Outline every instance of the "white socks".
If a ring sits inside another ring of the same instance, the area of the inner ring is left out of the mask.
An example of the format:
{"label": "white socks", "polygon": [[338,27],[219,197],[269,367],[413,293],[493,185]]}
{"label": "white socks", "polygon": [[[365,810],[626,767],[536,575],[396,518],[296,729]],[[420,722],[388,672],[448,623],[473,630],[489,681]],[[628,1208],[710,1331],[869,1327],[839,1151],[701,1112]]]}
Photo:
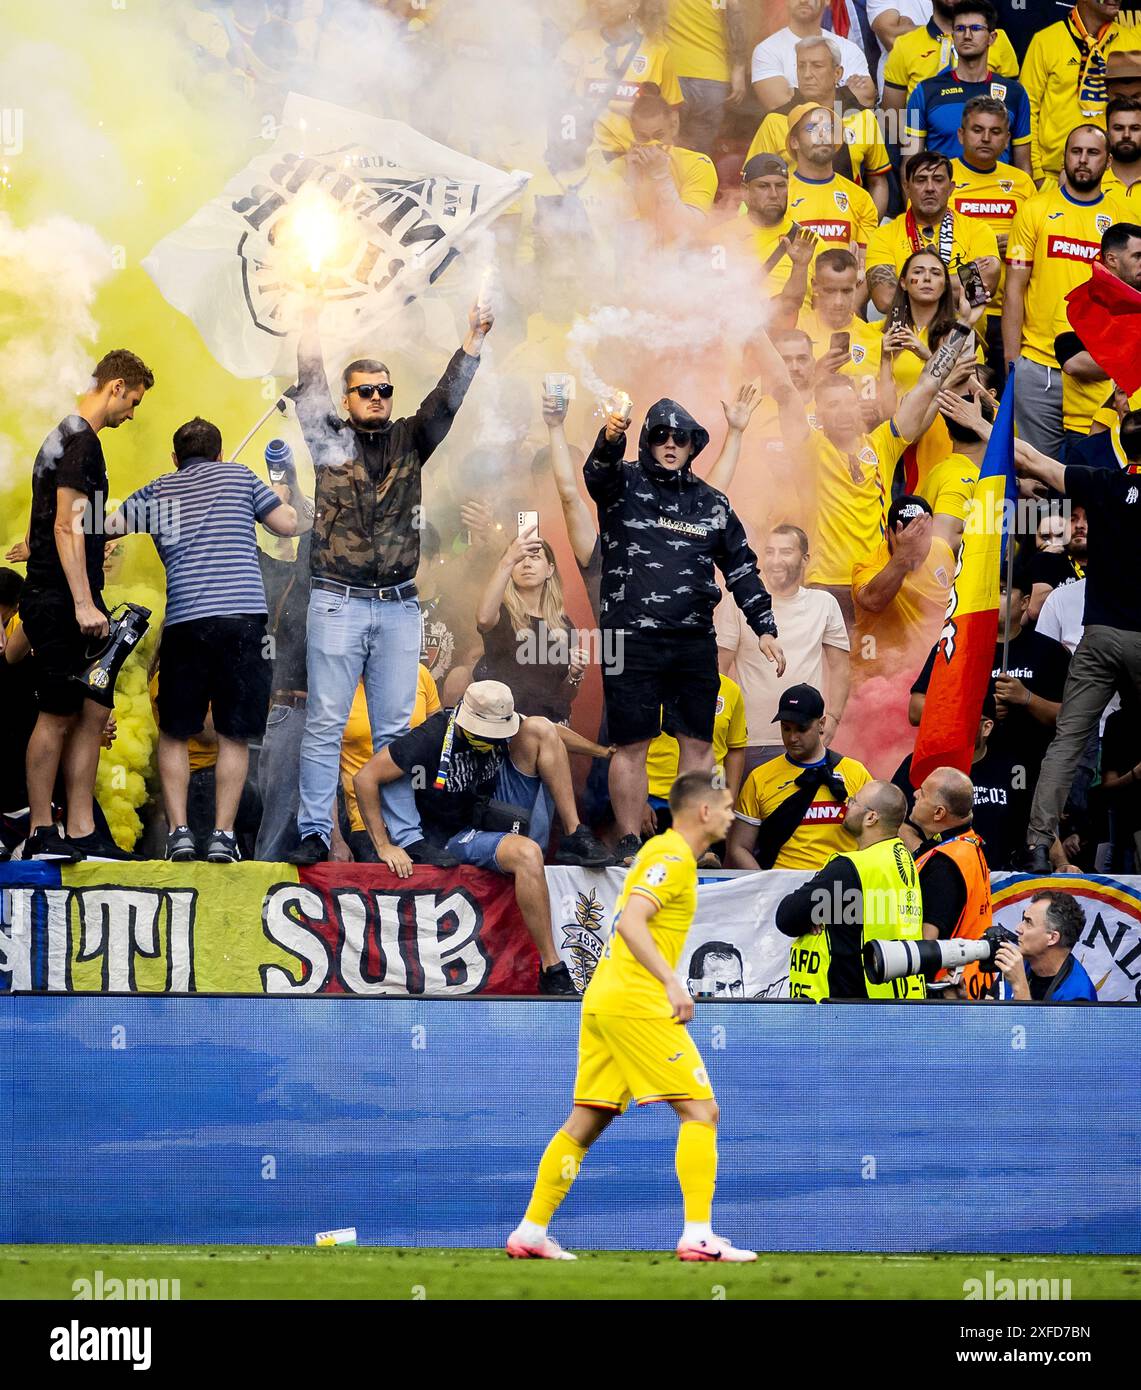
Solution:
{"label": "white socks", "polygon": [[713,1235],[711,1223],[689,1222],[685,1222],[681,1240],[688,1242],[710,1241]]}

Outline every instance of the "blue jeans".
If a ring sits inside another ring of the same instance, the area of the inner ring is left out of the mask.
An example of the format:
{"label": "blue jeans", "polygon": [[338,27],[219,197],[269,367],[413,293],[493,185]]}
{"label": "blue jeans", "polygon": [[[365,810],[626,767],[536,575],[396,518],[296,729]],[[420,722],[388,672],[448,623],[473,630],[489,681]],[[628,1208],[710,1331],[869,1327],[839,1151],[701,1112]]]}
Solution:
{"label": "blue jeans", "polygon": [[295,706],[275,703],[271,705],[258,763],[258,787],[262,802],[262,817],[253,854],[257,861],[282,862],[298,845],[299,762],[306,717],[305,705]]}
{"label": "blue jeans", "polygon": [[[305,728],[301,745],[298,832],[302,839],[314,832],[330,843],[331,814],[340,778],[340,746],[357,685],[363,675],[374,752],[408,731],[415,700],[422,633],[420,605],[414,594],[405,600],[354,597],[314,588],[309,600],[307,647],[308,697]],[[382,811],[391,841],[402,847],[421,837],[412,781],[403,778],[380,788]]]}
{"label": "blue jeans", "polygon": [[[545,854],[550,837],[553,803],[539,777],[521,773],[508,758],[501,767],[496,780],[495,795],[497,799],[531,811],[528,837],[537,843]],[[509,832],[494,832],[471,829],[449,837],[445,848],[463,863],[501,872],[496,858],[499,845]]]}

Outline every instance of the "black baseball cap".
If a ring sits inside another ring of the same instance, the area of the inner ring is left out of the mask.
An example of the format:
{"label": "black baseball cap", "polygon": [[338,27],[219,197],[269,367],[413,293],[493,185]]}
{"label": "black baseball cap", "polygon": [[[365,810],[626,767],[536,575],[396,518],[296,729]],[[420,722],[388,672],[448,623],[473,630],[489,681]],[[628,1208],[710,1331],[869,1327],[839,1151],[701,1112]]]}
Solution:
{"label": "black baseball cap", "polygon": [[820,692],[808,684],[797,684],[781,694],[777,712],[772,722],[788,722],[806,726],[823,717],[825,713],[825,703]]}
{"label": "black baseball cap", "polygon": [[751,157],[745,164],[742,171],[742,182],[748,183],[758,178],[775,175],[784,178],[788,178],[788,166],[781,156],[769,153],[761,153]]}
{"label": "black baseball cap", "polygon": [[901,520],[906,526],[922,514],[932,515],[932,508],[926,500],[916,495],[903,494],[892,500],[888,513],[887,523],[889,531],[894,532],[896,526]]}

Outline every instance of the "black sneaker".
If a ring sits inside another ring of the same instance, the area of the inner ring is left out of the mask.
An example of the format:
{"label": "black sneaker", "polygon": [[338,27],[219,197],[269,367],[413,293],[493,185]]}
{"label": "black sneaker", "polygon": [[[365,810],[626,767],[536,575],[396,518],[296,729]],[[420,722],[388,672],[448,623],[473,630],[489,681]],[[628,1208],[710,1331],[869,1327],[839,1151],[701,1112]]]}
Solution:
{"label": "black sneaker", "polygon": [[1049,847],[1042,842],[1026,849],[1019,862],[1019,867],[1023,872],[1045,876],[1050,876],[1053,872],[1049,857]]}
{"label": "black sneaker", "polygon": [[55,825],[35,828],[25,840],[20,851],[20,860],[36,860],[75,863],[84,857],[81,850],[72,842],[68,840]]}
{"label": "black sneaker", "polygon": [[614,861],[620,865],[630,866],[642,847],[642,841],[640,835],[630,834],[622,837],[615,846],[614,853]]}
{"label": "black sneaker", "polygon": [[212,833],[207,847],[206,860],[210,863],[236,863],[241,861],[242,857],[234,833],[215,829]]}
{"label": "black sneaker", "polygon": [[300,866],[308,866],[327,861],[329,856],[329,850],[327,844],[319,834],[311,833],[304,838],[296,849],[286,857],[286,862]]}
{"label": "black sneaker", "polygon": [[132,853],[124,851],[112,840],[96,831],[87,835],[73,838],[69,841],[81,854],[82,858],[97,861],[134,861],[138,858]]}
{"label": "black sneaker", "polygon": [[553,860],[554,864],[598,868],[609,867],[613,862],[613,857],[603,844],[599,841],[587,826],[580,824],[574,833],[562,838]]}
{"label": "black sneaker", "polygon": [[167,838],[165,856],[166,860],[174,862],[188,862],[197,859],[197,849],[194,837],[188,826],[183,825],[171,830]]}
{"label": "black sneaker", "polygon": [[539,980],[539,993],[543,995],[574,996],[578,993],[566,965],[561,962],[555,965],[541,969]]}
{"label": "black sneaker", "polygon": [[458,867],[461,861],[444,848],[422,838],[402,847],[414,864],[427,865],[442,868],[451,868]]}

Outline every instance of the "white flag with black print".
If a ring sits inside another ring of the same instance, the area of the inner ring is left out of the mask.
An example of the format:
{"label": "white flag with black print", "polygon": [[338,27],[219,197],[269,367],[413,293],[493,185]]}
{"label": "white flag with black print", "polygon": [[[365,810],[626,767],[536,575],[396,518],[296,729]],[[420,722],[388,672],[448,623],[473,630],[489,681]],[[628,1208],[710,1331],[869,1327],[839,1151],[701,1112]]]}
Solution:
{"label": "white flag with black print", "polygon": [[292,376],[296,368],[296,339],[307,293],[322,297],[321,335],[326,346],[351,345],[372,334],[411,301],[457,273],[452,268],[495,217],[517,199],[530,175],[496,169],[427,138],[403,122],[376,118],[318,100],[290,94],[272,147],[231,178],[222,193],[155,246],[143,264],[167,301],[193,320],[211,353],[225,369],[237,377]]}

